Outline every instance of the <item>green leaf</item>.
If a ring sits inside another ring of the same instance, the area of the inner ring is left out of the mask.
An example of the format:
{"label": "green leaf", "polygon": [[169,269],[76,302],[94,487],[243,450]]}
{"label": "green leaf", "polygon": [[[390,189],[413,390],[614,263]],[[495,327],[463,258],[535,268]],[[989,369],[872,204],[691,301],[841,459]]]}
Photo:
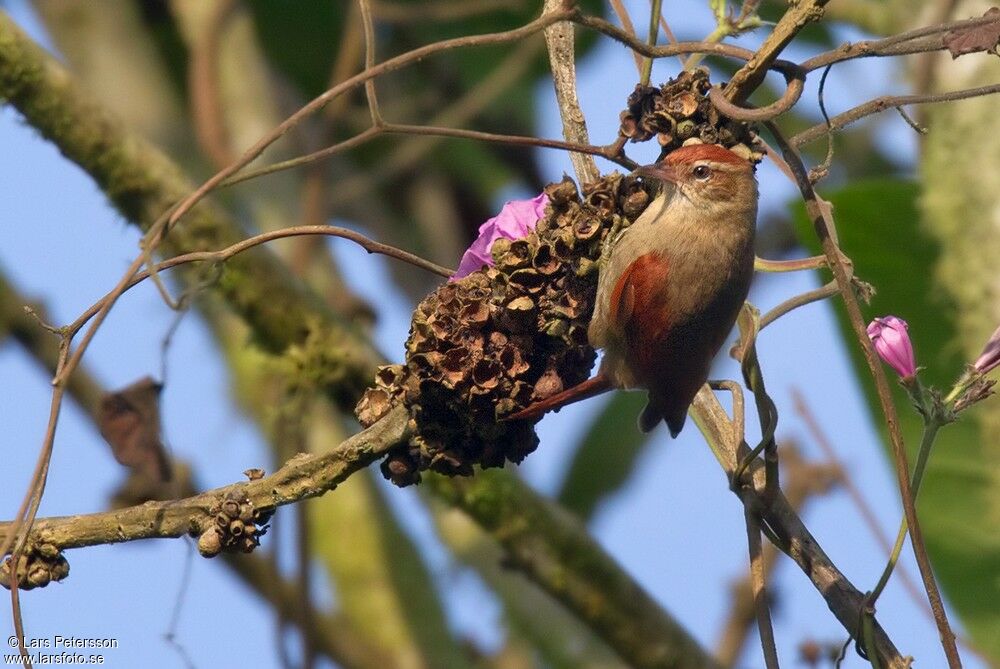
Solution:
{"label": "green leaf", "polygon": [[297,3],[293,6],[283,0],[249,0],[247,5],[254,15],[254,21],[262,47],[273,64],[309,98],[319,95],[328,86],[334,60],[343,30],[346,3],[326,2]]}
{"label": "green leaf", "polygon": [[[966,361],[957,345],[956,309],[935,281],[934,269],[941,251],[936,241],[922,230],[916,204],[921,191],[917,183],[888,179],[875,179],[855,183],[827,196],[833,204],[842,249],[854,261],[856,274],[878,289],[866,316],[897,315],[907,321],[923,381],[946,391],[961,372]],[[1000,483],[995,470],[997,440],[984,432],[973,408],[961,420],[942,429],[935,444],[917,504],[927,547],[941,586],[979,649],[1000,661],[1000,537],[996,530]],[[849,352],[890,456],[874,385],[842,307],[837,306],[838,318]],[[894,385],[894,397],[912,465],[923,425],[901,388]],[[795,224],[806,247],[817,253],[820,247],[800,201],[794,208]]]}
{"label": "green leaf", "polygon": [[636,419],[646,402],[645,393],[631,392],[616,392],[595,419],[576,452],[557,498],[560,504],[585,519],[589,518],[602,500],[619,490],[628,479],[638,458],[649,442],[650,434],[642,433],[636,426]]}

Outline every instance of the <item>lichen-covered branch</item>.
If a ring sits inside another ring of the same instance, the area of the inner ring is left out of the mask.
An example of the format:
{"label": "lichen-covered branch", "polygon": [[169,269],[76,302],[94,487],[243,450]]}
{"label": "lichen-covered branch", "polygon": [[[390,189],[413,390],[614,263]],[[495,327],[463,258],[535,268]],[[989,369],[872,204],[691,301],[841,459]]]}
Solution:
{"label": "lichen-covered branch", "polygon": [[[576,88],[574,45],[574,25],[569,22],[560,22],[545,28],[545,37],[548,48],[556,95],[562,121],[564,138],[568,141],[583,144],[590,144],[585,118],[579,104]],[[571,153],[570,157],[577,177],[581,184],[597,180],[601,176],[592,156],[580,153]],[[564,6],[563,0],[545,0],[545,13],[559,12]]]}
{"label": "lichen-covered branch", "polygon": [[[353,436],[323,455],[301,454],[291,459],[272,475],[208,491],[185,499],[154,502],[119,510],[72,516],[44,518],[36,521],[28,538],[28,545],[47,545],[62,549],[68,549],[154,538],[168,538],[201,533],[214,522],[212,508],[232,492],[247,500],[257,512],[266,514],[278,507],[321,495],[333,489],[352,474],[376,461],[388,450],[408,438],[408,417],[404,409],[398,408],[371,427]],[[5,540],[10,523],[0,523],[0,540]]]}
{"label": "lichen-covered branch", "polygon": [[[32,41],[6,14],[0,11],[0,96],[20,111],[27,121],[93,178],[125,218],[146,230],[163,212],[194,191],[194,186],[171,160],[75,85],[71,77],[54,59]],[[344,379],[361,388],[377,363],[377,355],[365,339],[357,336],[323,307],[321,301],[295,280],[285,266],[265,249],[255,249],[229,262],[215,287],[229,304],[254,327],[257,340],[276,351],[303,340],[320,313],[328,327],[331,345],[339,342]],[[218,249],[241,241],[245,235],[238,225],[220,210],[204,203],[191,212],[184,225],[175,227],[163,242],[165,252],[178,253]]]}

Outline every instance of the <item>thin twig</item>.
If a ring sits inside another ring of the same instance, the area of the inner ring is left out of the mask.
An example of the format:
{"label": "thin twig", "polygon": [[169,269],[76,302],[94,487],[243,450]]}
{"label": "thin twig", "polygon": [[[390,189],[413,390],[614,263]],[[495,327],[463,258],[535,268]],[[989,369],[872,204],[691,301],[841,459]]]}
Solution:
{"label": "thin twig", "polygon": [[771,273],[779,273],[818,269],[827,266],[827,261],[825,256],[812,256],[807,258],[788,260],[771,260],[758,257],[755,257],[754,266],[755,271]]}
{"label": "thin twig", "polygon": [[794,148],[818,139],[830,132],[841,129],[862,118],[894,108],[898,109],[904,106],[935,103],[979,97],[1000,93],[1000,83],[985,86],[943,93],[916,95],[882,96],[861,104],[830,119],[829,124],[821,123],[807,129],[790,138],[789,142]]}
{"label": "thin twig", "polygon": [[[659,18],[660,22],[660,26],[670,43],[676,43],[679,41],[661,12]],[[682,68],[685,64],[685,60],[683,56],[679,55],[677,57]],[[650,0],[651,3],[654,0]]]}
{"label": "thin twig", "polygon": [[[658,34],[659,20],[661,16],[661,4],[662,0],[651,0],[650,5],[649,27],[648,29],[647,44],[653,49],[656,45]],[[653,57],[646,57],[643,62],[640,71],[640,85],[645,86],[649,85],[653,61]]]}
{"label": "thin twig", "polygon": [[[495,100],[508,91],[531,70],[544,46],[543,40],[534,37],[519,44],[484,77],[460,97],[434,115],[427,125],[434,126],[457,127],[467,124],[474,118],[491,108]],[[415,169],[419,170],[422,161],[441,141],[433,136],[419,137],[410,137],[398,144],[390,154],[370,169],[341,179],[331,191],[329,201],[330,207],[338,207],[352,201],[361,201],[379,186],[397,175],[411,173]]]}
{"label": "thin twig", "polygon": [[577,14],[570,19],[575,23],[604,34],[643,56],[648,57],[659,58],[688,55],[694,53],[723,56],[743,61],[748,61],[755,55],[752,50],[729,44],[704,41],[679,41],[653,47],[604,19],[596,16],[581,14]]}
{"label": "thin twig", "polygon": [[931,608],[935,615],[935,620],[950,669],[960,669],[961,663],[955,643],[955,637],[949,625],[940,594],[927,553],[915,508],[909,477],[909,466],[896,411],[883,367],[879,361],[867,332],[858,301],[853,288],[850,269],[845,262],[833,235],[833,226],[829,208],[821,206],[820,200],[811,183],[801,158],[796,149],[790,145],[778,128],[772,123],[768,123],[769,128],[789,164],[795,172],[802,197],[805,201],[807,213],[812,221],[840,290],[850,322],[874,380],[880,405],[888,430],[902,503],[910,530],[911,542]]}
{"label": "thin twig", "polygon": [[839,287],[836,281],[831,281],[823,286],[797,295],[784,301],[763,315],[760,320],[760,329],[764,328],[786,314],[802,306],[828,298],[839,293]]}
{"label": "thin twig", "polygon": [[766,579],[760,523],[749,505],[745,505],[744,513],[748,542],[750,561],[750,575],[751,589],[758,630],[764,657],[766,669],[779,669],[779,665],[769,604],[766,588]]}
{"label": "thin twig", "polygon": [[915,29],[877,40],[870,40],[852,43],[848,42],[836,48],[807,59],[800,64],[808,73],[832,64],[860,58],[875,57],[888,57],[946,50],[945,36],[949,31],[972,28],[1000,23],[1000,16],[992,15],[957,21],[936,24]]}
{"label": "thin twig", "polygon": [[[600,146],[525,136],[499,134],[466,129],[392,123],[386,123],[378,128],[370,128],[346,140],[320,150],[308,154],[253,170],[249,170],[227,180],[220,186],[225,187],[263,176],[309,164],[325,159],[333,155],[355,148],[384,134],[401,134],[434,136],[458,138],[494,143],[556,149],[587,154],[601,157],[616,163],[629,170],[635,169],[639,164],[620,154],[614,145]],[[357,193],[352,190],[352,196],[357,198]]]}
{"label": "thin twig", "polygon": [[[446,278],[454,274],[454,270],[444,267],[411,253],[383,243],[377,242],[355,231],[341,227],[324,225],[292,226],[291,227],[259,234],[217,251],[201,251],[184,254],[169,258],[156,264],[153,270],[157,272],[194,262],[224,262],[238,254],[260,245],[283,238],[320,235],[347,239],[356,243],[370,253],[382,254],[405,262],[419,268]],[[109,293],[82,313],[74,323],[69,326],[69,330],[77,330],[100,311],[106,301],[113,296]],[[150,277],[152,270],[143,270],[134,275],[124,289],[128,290]]]}
{"label": "thin twig", "polygon": [[744,442],[745,436],[745,401],[741,386],[738,382],[727,380],[723,380],[713,381],[711,380],[707,382],[710,388],[714,390],[726,390],[731,393],[733,405],[733,414],[732,425],[733,429],[732,446],[733,449],[738,449],[740,444]]}
{"label": "thin twig", "polygon": [[[841,482],[865,523],[887,556],[892,549],[889,537],[885,534],[874,512],[844,466],[835,449],[807,404],[803,395],[796,387],[791,390],[794,409],[801,419],[815,442],[820,448],[828,462],[842,471]],[[905,569],[900,568],[897,573],[913,602],[926,613],[932,616],[928,603]]]}
{"label": "thin twig", "polygon": [[[366,70],[374,68],[376,47],[375,36],[370,4],[369,0],[357,0],[362,19],[365,42],[365,66]],[[375,86],[375,78],[366,80],[364,85],[372,126],[377,128],[384,124],[379,107]]]}
{"label": "thin twig", "polygon": [[220,98],[219,57],[220,40],[227,21],[232,16],[237,4],[234,0],[223,0],[212,5],[199,29],[193,30],[188,69],[188,84],[190,92],[190,114],[199,145],[216,168],[221,169],[233,161],[234,156],[226,128],[222,103]]}
{"label": "thin twig", "polygon": [[708,96],[712,103],[722,114],[730,118],[743,121],[757,123],[772,119],[790,110],[799,100],[804,90],[805,74],[800,68],[786,66],[782,60],[774,64],[785,76],[787,85],[785,91],[778,100],[768,105],[751,109],[739,106],[729,101],[724,94],[724,89],[716,86],[710,89]]}
{"label": "thin twig", "polygon": [[[635,39],[637,39],[637,34],[628,12],[624,6],[622,0],[609,0],[612,8],[622,25],[622,28]],[[643,63],[643,58],[636,52],[632,50],[632,55],[635,61],[637,71],[641,72]]]}

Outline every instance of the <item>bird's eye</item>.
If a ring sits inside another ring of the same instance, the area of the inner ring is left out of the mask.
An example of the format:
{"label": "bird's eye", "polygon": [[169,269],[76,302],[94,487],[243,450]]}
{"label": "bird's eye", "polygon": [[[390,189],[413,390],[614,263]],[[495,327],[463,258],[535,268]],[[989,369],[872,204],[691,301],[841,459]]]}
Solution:
{"label": "bird's eye", "polygon": [[696,179],[704,181],[708,179],[711,175],[711,170],[708,166],[704,165],[697,165],[693,170],[693,174]]}

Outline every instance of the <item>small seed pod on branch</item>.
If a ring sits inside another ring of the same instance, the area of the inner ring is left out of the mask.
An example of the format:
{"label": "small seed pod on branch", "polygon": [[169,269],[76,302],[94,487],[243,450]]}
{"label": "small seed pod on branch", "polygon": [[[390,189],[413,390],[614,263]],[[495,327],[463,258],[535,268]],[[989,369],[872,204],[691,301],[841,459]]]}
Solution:
{"label": "small seed pod on branch", "polygon": [[635,142],[643,142],[655,137],[661,146],[661,157],[688,143],[719,144],[754,162],[759,162],[764,155],[751,124],[730,119],[720,114],[706,97],[711,87],[707,70],[701,69],[683,72],[659,87],[637,85],[627,102],[627,109],[621,113],[619,135]]}
{"label": "small seed pod on branch", "polygon": [[198,540],[198,549],[203,557],[213,557],[223,551],[250,553],[260,544],[260,538],[267,532],[270,513],[255,509],[254,505],[245,495],[235,491],[231,491],[209,510],[213,521],[202,528]]}
{"label": "small seed pod on branch", "polygon": [[69,575],[69,563],[58,548],[47,543],[27,547],[18,558],[15,567],[13,556],[6,556],[0,566],[0,582],[5,588],[10,589],[11,573],[12,568],[16,576],[18,587],[23,590],[29,590],[47,585],[51,582],[59,582]]}

